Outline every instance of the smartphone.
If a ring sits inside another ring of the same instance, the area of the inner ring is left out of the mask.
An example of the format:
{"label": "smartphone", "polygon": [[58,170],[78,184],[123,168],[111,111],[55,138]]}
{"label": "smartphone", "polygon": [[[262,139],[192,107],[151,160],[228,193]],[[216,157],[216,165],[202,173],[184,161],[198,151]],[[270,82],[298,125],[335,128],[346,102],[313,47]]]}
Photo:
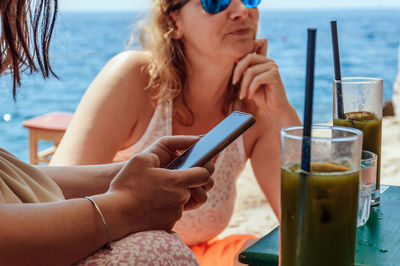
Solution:
{"label": "smartphone", "polygon": [[186,169],[197,166],[202,166],[210,160],[237,138],[255,123],[255,118],[250,114],[235,111],[228,116],[199,140],[191,147],[179,156],[166,167],[168,169]]}

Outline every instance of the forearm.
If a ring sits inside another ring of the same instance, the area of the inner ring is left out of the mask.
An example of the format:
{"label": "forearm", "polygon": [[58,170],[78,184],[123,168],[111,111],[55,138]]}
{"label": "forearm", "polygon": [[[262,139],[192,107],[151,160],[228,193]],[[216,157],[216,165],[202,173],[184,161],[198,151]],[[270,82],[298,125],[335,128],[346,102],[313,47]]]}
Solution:
{"label": "forearm", "polygon": [[89,195],[100,194],[106,192],[109,187],[111,181],[125,163],[115,163],[113,164],[83,166],[35,166],[40,170],[52,178],[62,190],[65,198],[77,198]]}
{"label": "forearm", "polygon": [[250,156],[252,167],[256,178],[260,186],[279,221],[281,209],[280,202],[280,138],[279,132],[272,130],[263,129],[264,135],[258,139],[256,144]]}
{"label": "forearm", "polygon": [[[101,248],[108,240],[107,234],[100,217],[93,206],[91,202],[85,199],[76,199],[60,202],[40,204],[4,204],[0,205],[0,226],[1,230],[0,245],[0,261],[6,265],[70,265],[88,256],[92,253]],[[127,231],[125,226],[114,226],[121,223],[122,219],[116,208],[108,208],[103,202],[107,201],[106,196],[102,195],[96,198],[100,208],[106,217],[107,222],[110,226],[111,234],[114,240],[120,238],[125,234],[121,231]]]}
{"label": "forearm", "polygon": [[[253,170],[261,189],[266,197],[270,205],[279,221],[281,220],[280,187],[280,168],[272,166],[271,168],[267,166],[271,166],[268,161],[269,159],[274,160],[271,158],[267,158],[263,162],[266,164],[266,168],[260,167],[256,167],[253,159],[252,164]],[[275,160],[273,161],[279,165],[279,163]]]}

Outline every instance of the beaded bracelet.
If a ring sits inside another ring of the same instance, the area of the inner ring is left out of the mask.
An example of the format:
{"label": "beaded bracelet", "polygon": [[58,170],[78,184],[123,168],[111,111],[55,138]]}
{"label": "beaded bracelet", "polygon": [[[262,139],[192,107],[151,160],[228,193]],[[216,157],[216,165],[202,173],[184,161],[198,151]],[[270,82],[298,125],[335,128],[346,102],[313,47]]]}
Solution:
{"label": "beaded bracelet", "polygon": [[89,200],[94,206],[96,210],[100,216],[102,220],[104,227],[107,233],[108,241],[109,242],[105,244],[103,248],[105,248],[109,250],[112,250],[111,245],[110,245],[112,241],[110,232],[106,221],[100,209],[96,203],[90,196],[86,196],[85,199]]}

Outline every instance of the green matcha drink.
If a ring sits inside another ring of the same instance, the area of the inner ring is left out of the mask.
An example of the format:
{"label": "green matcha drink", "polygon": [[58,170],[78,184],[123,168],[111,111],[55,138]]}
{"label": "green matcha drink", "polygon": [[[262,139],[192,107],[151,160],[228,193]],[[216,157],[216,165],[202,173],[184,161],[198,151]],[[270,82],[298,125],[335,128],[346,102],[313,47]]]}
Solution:
{"label": "green matcha drink", "polygon": [[339,126],[345,126],[360,129],[363,133],[363,149],[378,154],[377,176],[376,189],[372,195],[371,200],[371,205],[379,205],[380,197],[381,150],[383,99],[383,79],[371,77],[342,77],[342,80],[333,80],[333,124]]}
{"label": "green matcha drink", "polygon": [[376,185],[376,189],[379,190],[380,186],[380,170],[381,146],[382,124],[382,119],[378,119],[378,118],[375,114],[368,112],[350,112],[344,114],[344,119],[339,119],[335,118],[332,123],[336,126],[342,126],[356,128],[363,132],[363,144],[362,149],[376,153],[378,156],[377,179]]}
{"label": "green matcha drink", "polygon": [[301,175],[298,162],[281,168],[281,204],[282,208],[281,237],[281,266],[306,265],[333,265],[337,266],[354,265],[357,211],[359,183],[359,170],[353,170],[345,166],[325,162],[323,163],[311,163],[311,174],[307,174],[307,191],[304,209],[305,220],[302,234],[303,238],[299,241],[299,236],[296,227],[299,221],[299,191]]}

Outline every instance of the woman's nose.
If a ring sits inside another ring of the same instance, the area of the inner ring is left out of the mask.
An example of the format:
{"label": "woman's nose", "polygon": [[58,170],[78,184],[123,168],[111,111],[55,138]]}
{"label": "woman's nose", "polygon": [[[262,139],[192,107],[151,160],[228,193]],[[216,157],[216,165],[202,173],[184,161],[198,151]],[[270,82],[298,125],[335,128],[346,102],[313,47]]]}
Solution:
{"label": "woman's nose", "polygon": [[239,20],[243,19],[247,17],[249,13],[249,8],[246,7],[241,0],[231,0],[231,2],[228,8],[230,13],[230,18],[234,20]]}

